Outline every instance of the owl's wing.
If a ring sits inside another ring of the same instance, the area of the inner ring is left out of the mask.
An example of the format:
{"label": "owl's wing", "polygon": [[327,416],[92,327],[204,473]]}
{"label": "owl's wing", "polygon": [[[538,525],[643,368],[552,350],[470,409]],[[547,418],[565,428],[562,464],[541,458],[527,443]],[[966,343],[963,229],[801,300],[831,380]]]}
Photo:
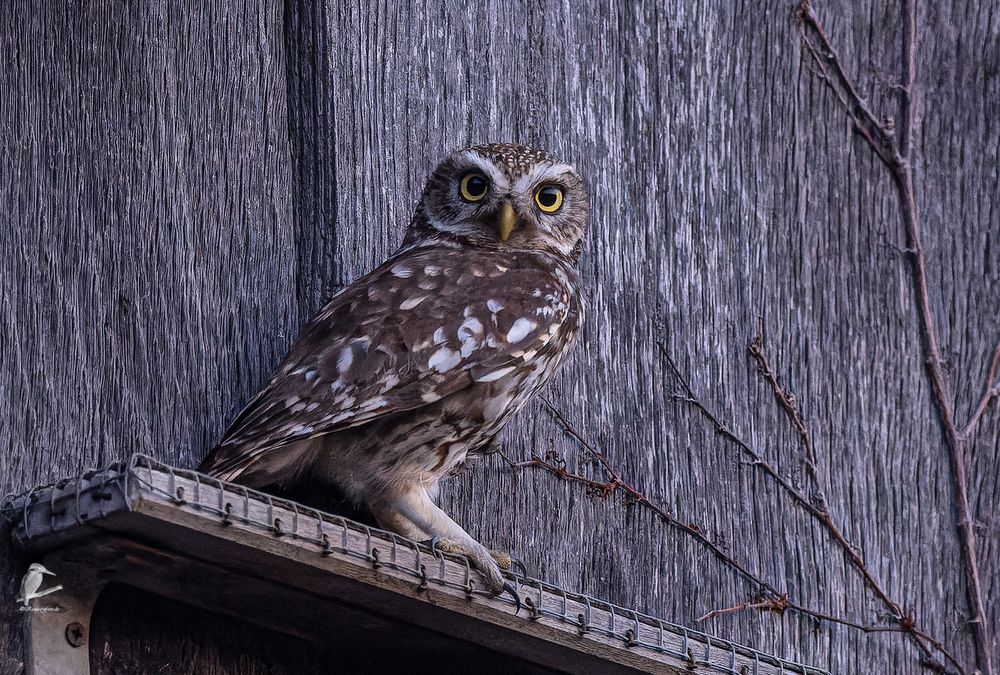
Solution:
{"label": "owl's wing", "polygon": [[339,431],[435,402],[477,383],[498,380],[545,348],[565,321],[579,320],[570,295],[573,271],[548,266],[528,255],[495,263],[495,253],[434,248],[401,253],[335,296],[305,328],[273,378],[237,417],[216,449],[203,461],[202,470],[231,480],[267,451],[299,440]]}

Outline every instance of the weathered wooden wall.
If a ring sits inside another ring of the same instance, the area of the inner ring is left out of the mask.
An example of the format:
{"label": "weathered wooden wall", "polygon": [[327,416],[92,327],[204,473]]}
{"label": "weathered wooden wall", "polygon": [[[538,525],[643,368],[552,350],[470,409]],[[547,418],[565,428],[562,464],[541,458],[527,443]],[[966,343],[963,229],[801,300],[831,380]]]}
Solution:
{"label": "weathered wooden wall", "polygon": [[[704,401],[788,475],[801,479],[797,438],[745,354],[747,340],[760,331],[784,381],[794,388],[814,437],[833,512],[889,591],[969,664],[973,659],[946,451],[927,385],[896,200],[888,177],[804,59],[790,3],[713,1],[384,3],[235,0],[217,4],[159,1],[127,7],[114,3],[16,3],[0,12],[0,420],[0,491],[15,491],[141,450],[170,462],[193,466],[271,369],[325,294],[384,260],[398,242],[428,170],[449,150],[475,141],[509,140],[541,145],[576,163],[591,185],[595,218],[583,261],[590,312],[580,348],[548,393],[630,482],[679,516],[724,539],[734,556],[802,604],[870,623],[881,609],[825,534],[686,405],[671,398],[676,388],[656,343],[661,340]],[[918,16],[917,179],[934,306],[961,420],[979,399],[1000,316],[1000,13],[996,4],[952,1],[922,5]],[[542,472],[513,473],[494,455],[473,465],[446,490],[446,507],[478,537],[523,557],[530,570],[549,580],[683,623],[748,598],[753,588],[692,539],[615,500],[599,500]],[[733,613],[706,626],[722,636],[842,672],[921,672],[915,647],[895,635],[866,635],[789,615]],[[891,91],[900,73],[900,19],[893,3],[832,1],[815,3],[847,65],[877,108],[893,115]],[[970,447],[969,479],[987,599],[1000,595],[1000,411],[992,410]],[[174,622],[154,640],[177,644],[177,671],[245,671],[246,657],[193,635],[203,623]],[[586,457],[538,406],[514,421],[502,444],[517,459],[553,447],[575,465]],[[135,664],[150,639],[140,621],[115,620],[117,598],[104,604],[100,638],[112,664]],[[23,560],[1,564],[0,670],[17,672],[22,650],[13,599]],[[301,653],[280,666],[282,650],[260,649],[259,662],[289,672],[313,667]],[[989,602],[992,631],[1000,631],[1000,603]]]}

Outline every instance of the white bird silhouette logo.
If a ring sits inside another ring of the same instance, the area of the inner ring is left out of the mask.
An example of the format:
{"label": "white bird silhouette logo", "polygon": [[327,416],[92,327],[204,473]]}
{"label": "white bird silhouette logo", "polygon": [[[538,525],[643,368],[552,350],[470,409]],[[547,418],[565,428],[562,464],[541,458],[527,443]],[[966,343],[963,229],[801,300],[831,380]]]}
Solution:
{"label": "white bird silhouette logo", "polygon": [[39,563],[32,563],[23,577],[21,583],[19,600],[26,608],[32,599],[44,596],[62,589],[63,585],[58,585],[53,587],[39,592],[41,586],[43,581],[43,575],[47,574],[53,576],[57,576]]}

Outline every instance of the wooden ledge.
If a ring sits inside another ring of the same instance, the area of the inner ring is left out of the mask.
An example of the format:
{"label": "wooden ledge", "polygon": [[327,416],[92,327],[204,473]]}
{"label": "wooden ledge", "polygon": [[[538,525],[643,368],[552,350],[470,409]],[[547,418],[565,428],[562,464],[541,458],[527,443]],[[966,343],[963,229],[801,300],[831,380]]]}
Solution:
{"label": "wooden ledge", "polygon": [[[636,672],[824,675],[825,671],[789,661],[529,578],[514,577],[524,607],[516,616],[513,600],[483,592],[481,579],[464,558],[440,554],[397,535],[136,455],[129,464],[35,489],[4,504],[16,547],[55,572],[64,590],[33,600],[34,605],[56,606],[58,610],[29,613],[28,673],[86,672],[89,613],[101,589],[108,583],[122,583],[323,644],[334,638],[338,626],[370,624],[377,617],[414,626],[441,639],[470,643],[549,670],[594,673]],[[80,640],[67,637],[71,625],[83,632]]]}

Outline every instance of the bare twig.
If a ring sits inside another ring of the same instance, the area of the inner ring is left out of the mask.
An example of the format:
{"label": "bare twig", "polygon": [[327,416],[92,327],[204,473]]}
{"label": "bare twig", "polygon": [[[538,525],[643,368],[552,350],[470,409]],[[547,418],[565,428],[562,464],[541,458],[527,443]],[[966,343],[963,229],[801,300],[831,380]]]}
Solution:
{"label": "bare twig", "polygon": [[771,598],[756,600],[758,601],[740,603],[736,605],[724,608],[712,610],[694,620],[698,623],[701,623],[707,620],[730,613],[748,610],[756,610],[771,611],[780,614],[790,608],[790,604],[784,595],[778,598]]}
{"label": "bare twig", "polygon": [[[808,457],[806,465],[815,486],[818,503],[825,505],[826,501],[815,459],[815,452],[811,436],[799,411],[794,396],[779,383],[762,347],[762,339],[759,335],[748,345],[748,350],[758,367],[758,371],[769,384],[777,401],[799,435]],[[923,641],[926,633],[917,629],[914,619],[904,613],[900,604],[892,599],[884,589],[867,566],[857,549],[847,538],[825,507],[817,517],[843,551],[851,563],[862,575],[866,583],[883,602],[892,613],[902,632],[911,634],[926,656],[930,656],[930,649]],[[941,651],[950,659],[954,660],[947,651]],[[931,640],[934,644],[940,644],[935,640]]]}
{"label": "bare twig", "polygon": [[814,498],[820,510],[829,518],[827,502],[823,482],[820,477],[814,445],[810,434],[800,413],[794,396],[788,391],[780,386],[775,375],[768,362],[762,348],[762,337],[757,335],[748,346],[748,352],[758,365],[759,371],[768,381],[777,400],[789,419],[799,436],[806,453],[805,462],[807,471],[814,485]]}
{"label": "bare twig", "polygon": [[[667,365],[686,394],[678,399],[690,404],[708,420],[717,432],[730,440],[753,459],[752,464],[776,481],[793,500],[820,522],[840,548],[850,563],[862,576],[866,584],[891,612],[893,620],[899,625],[899,631],[883,631],[909,634],[928,660],[933,663],[932,646],[954,665],[959,673],[966,672],[951,653],[936,638],[930,638],[888,593],[867,566],[858,549],[847,537],[833,519],[827,508],[811,435],[798,409],[794,396],[781,386],[763,351],[761,339],[757,337],[748,346],[749,353],[756,363],[760,373],[769,384],[776,399],[796,430],[807,453],[806,466],[814,486],[814,497],[810,498],[796,488],[756,451],[727,428],[700,400],[677,367],[663,343],[658,343]],[[832,620],[827,616],[789,603],[789,608],[825,620]],[[838,619],[841,624],[861,629],[862,624]]]}
{"label": "bare twig", "polygon": [[1000,397],[1000,383],[996,383],[996,379],[998,368],[1000,364],[1000,340],[998,340],[988,371],[984,394],[967,424],[961,433],[962,440],[967,442],[971,437],[975,430],[977,425],[993,399]]}
{"label": "bare twig", "polygon": [[734,558],[712,539],[697,525],[681,521],[662,507],[652,502],[639,491],[621,479],[617,472],[613,470],[604,455],[582,437],[548,401],[543,401],[546,407],[566,431],[583,445],[598,461],[607,477],[605,481],[597,481],[577,473],[567,470],[565,461],[555,453],[548,453],[544,459],[533,453],[530,460],[519,462],[514,461],[501,450],[497,453],[512,469],[541,468],[563,480],[583,485],[590,495],[605,498],[621,491],[631,503],[647,508],[664,523],[691,536],[709,549],[722,561],[734,569],[743,577],[757,586],[761,591],[778,596],[779,592],[771,585],[761,579]]}
{"label": "bare twig", "polygon": [[[605,499],[620,491],[628,502],[649,510],[660,518],[662,522],[694,538],[759,589],[760,594],[755,602],[742,604],[725,610],[714,610],[697,621],[742,609],[754,609],[778,612],[791,611],[808,616],[819,621],[825,621],[869,632],[897,632],[912,635],[923,648],[927,666],[943,673],[956,672],[962,675],[967,673],[944,646],[918,629],[914,618],[904,615],[893,617],[899,627],[874,627],[814,610],[789,600],[788,595],[746,568],[696,524],[682,521],[661,506],[652,502],[639,490],[622,479],[603,453],[569,422],[565,415],[548,400],[542,399],[543,405],[564,431],[581,445],[597,462],[605,476],[605,480],[597,480],[568,470],[564,458],[551,451],[543,458],[533,453],[529,461],[515,462],[500,449],[496,453],[513,469],[538,468],[567,481],[583,485],[590,495]],[[664,350],[668,364],[685,390],[685,395],[679,398],[692,404],[714,423],[717,431],[724,434],[755,459],[754,464],[763,468],[795,495],[797,501],[808,509],[817,510],[805,496],[798,492],[741,439],[730,432],[701,404]],[[924,640],[954,665],[956,671],[950,671],[933,657],[931,650],[919,641]],[[851,544],[841,535],[848,548],[853,552]]]}
{"label": "bare twig", "polygon": [[[965,434],[956,427],[928,290],[925,253],[922,244],[920,222],[916,206],[912,167],[913,101],[915,71],[916,17],[915,0],[905,0],[903,16],[903,84],[899,89],[901,96],[901,122],[898,126],[898,141],[889,125],[879,122],[858,94],[851,78],[847,76],[818,18],[807,0],[803,0],[799,7],[799,24],[804,43],[828,85],[839,92],[838,99],[847,101],[846,111],[872,150],[887,166],[896,186],[900,204],[901,217],[914,280],[914,291],[919,318],[926,366],[935,405],[940,415],[949,452],[960,543],[965,570],[968,603],[971,609],[974,638],[979,666],[985,675],[993,675],[990,635],[982,595],[975,531],[968,495],[965,455]],[[978,409],[966,429],[971,433],[982,414]],[[982,407],[983,411],[994,397],[989,386]]]}
{"label": "bare twig", "polygon": [[[787,611],[799,612],[820,621],[826,621],[846,626],[868,634],[883,633],[914,634],[932,645],[950,661],[960,672],[964,672],[947,650],[940,642],[911,625],[899,626],[871,626],[829,615],[802,607],[788,600],[786,595],[775,598],[760,598],[729,607],[713,610],[695,620],[699,623],[725,614],[749,610],[768,611],[781,614]],[[924,665],[937,672],[944,673],[950,672],[941,663],[927,656]],[[908,618],[908,622],[913,620]]]}

